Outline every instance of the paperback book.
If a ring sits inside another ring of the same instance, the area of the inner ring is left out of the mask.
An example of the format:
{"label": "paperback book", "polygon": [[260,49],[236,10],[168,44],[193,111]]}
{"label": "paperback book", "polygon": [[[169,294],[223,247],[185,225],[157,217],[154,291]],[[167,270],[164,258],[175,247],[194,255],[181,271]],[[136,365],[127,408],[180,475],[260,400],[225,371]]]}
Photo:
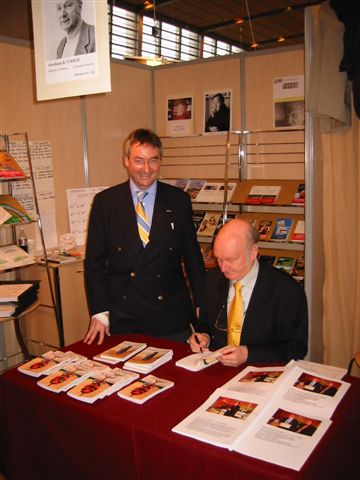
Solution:
{"label": "paperback book", "polygon": [[148,400],[170,388],[174,386],[174,382],[169,380],[157,377],[153,375],[149,375],[137,381],[118,391],[117,395],[121,398],[140,404],[142,404]]}
{"label": "paperback book", "polygon": [[265,241],[269,239],[271,234],[271,230],[273,226],[273,221],[271,220],[260,220],[258,226],[259,240]]}
{"label": "paperback book", "polygon": [[315,374],[292,363],[285,367],[247,367],[222,387],[218,389],[197,409],[173,428],[174,432],[205,442],[299,471],[332,423],[331,417],[351,384],[338,379]]}
{"label": "paperback book", "polygon": [[190,180],[186,188],[186,192],[190,195],[191,200],[193,201],[197,200],[198,195],[201,190],[206,183],[206,180],[195,179],[191,179],[193,180]]}
{"label": "paperback book", "polygon": [[141,373],[149,373],[153,370],[167,362],[171,359],[173,355],[173,351],[170,349],[165,349],[153,347],[149,346],[134,356],[130,359],[124,364],[124,368],[130,370]]}
{"label": "paperback book", "polygon": [[68,390],[91,374],[97,372],[101,371],[108,367],[104,364],[90,360],[82,360],[69,363],[59,368],[53,373],[39,380],[37,384],[41,387],[55,393],[63,392]]}
{"label": "paperback book", "polygon": [[139,343],[128,341],[124,341],[119,344],[93,357],[94,359],[112,364],[114,364],[125,361],[145,348],[146,348],[147,344],[145,343]]}
{"label": "paperback book", "polygon": [[275,267],[284,271],[290,274],[292,274],[293,269],[295,264],[295,258],[293,257],[288,257],[278,256],[274,264]]}
{"label": "paperback book", "polygon": [[130,383],[140,376],[136,373],[132,372],[127,372],[117,367],[113,368],[107,367],[106,369],[92,373],[87,378],[83,380],[68,391],[66,394],[75,399],[91,404],[96,401],[112,394],[124,386]]}
{"label": "paperback book", "polygon": [[304,205],[305,201],[305,185],[304,183],[300,183],[297,188],[297,190],[292,200],[292,205]]}
{"label": "paperback book", "polygon": [[[216,182],[206,182],[199,193],[196,199],[197,202],[212,203],[223,203],[224,199],[225,187],[224,183]],[[234,191],[236,186],[236,182],[229,182],[227,190],[227,202],[230,202]]]}
{"label": "paperback book", "polygon": [[305,221],[303,220],[298,220],[296,224],[293,232],[290,239],[291,242],[304,243],[305,239]]}
{"label": "paperback book", "polygon": [[273,241],[287,241],[293,224],[293,219],[289,218],[279,218],[277,219],[276,219],[272,234],[270,239]]}
{"label": "paperback book", "polygon": [[195,353],[185,357],[177,361],[176,361],[175,365],[186,369],[192,371],[199,371],[209,367],[219,362],[218,357],[222,350],[221,349],[214,351],[207,351],[203,353]]}
{"label": "paperback book", "polygon": [[202,236],[213,236],[215,233],[221,218],[221,213],[219,213],[207,212],[204,217],[198,229],[197,234],[197,235]]}
{"label": "paperback book", "polygon": [[64,352],[60,351],[48,351],[42,355],[31,360],[18,367],[18,371],[27,375],[35,377],[39,377],[42,375],[48,375],[68,363],[75,361],[82,360],[86,360],[86,357],[75,353],[71,351]]}
{"label": "paperback book", "polygon": [[252,186],[247,197],[246,202],[247,204],[256,205],[275,205],[276,201],[281,190],[281,186],[273,186],[263,185],[261,186]]}

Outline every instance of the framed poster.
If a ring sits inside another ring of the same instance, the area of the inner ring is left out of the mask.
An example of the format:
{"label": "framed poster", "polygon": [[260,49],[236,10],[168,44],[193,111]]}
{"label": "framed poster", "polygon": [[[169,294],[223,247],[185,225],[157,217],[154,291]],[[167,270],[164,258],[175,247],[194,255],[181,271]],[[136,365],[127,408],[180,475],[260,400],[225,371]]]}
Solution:
{"label": "framed poster", "polygon": [[32,0],[32,9],[34,36],[37,100],[43,100],[107,92],[111,91],[107,1],[103,0]]}
{"label": "framed poster", "polygon": [[232,94],[231,90],[220,91],[206,92],[204,95],[204,133],[213,133],[226,132],[231,129],[231,106]]}
{"label": "framed poster", "polygon": [[189,95],[178,95],[172,95],[167,98],[167,135],[171,136],[182,135],[188,135],[193,133],[193,97]]}
{"label": "framed poster", "polygon": [[304,126],[304,120],[305,116],[304,107],[304,75],[298,75],[300,76],[282,77],[273,79],[273,91],[274,113],[274,128],[294,127],[292,128]]}

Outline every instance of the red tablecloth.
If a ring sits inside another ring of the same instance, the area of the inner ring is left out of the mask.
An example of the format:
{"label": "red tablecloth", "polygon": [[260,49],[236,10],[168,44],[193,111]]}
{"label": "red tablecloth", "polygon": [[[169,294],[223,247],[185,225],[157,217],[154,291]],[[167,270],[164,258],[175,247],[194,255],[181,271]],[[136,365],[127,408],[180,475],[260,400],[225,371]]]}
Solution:
{"label": "red tablecloth", "polygon": [[241,368],[233,369],[216,364],[200,372],[191,372],[175,366],[175,361],[191,353],[187,345],[136,335],[108,337],[103,345],[88,346],[80,342],[66,348],[89,357],[125,340],[144,341],[149,345],[174,349],[173,360],[154,371],[155,375],[175,381],[175,386],[142,405],[132,403],[113,395],[91,405],[74,400],[63,393],[55,394],[42,389],[36,385],[37,379],[24,375],[13,369],[0,376],[0,440],[3,468],[7,480],[119,479],[123,480],[140,479],[183,479],[190,480],[203,478],[207,480],[217,479],[310,479],[317,480],[321,478],[351,480],[360,478],[360,380],[351,376],[345,379],[353,383],[333,416],[333,424],[323,438],[300,472],[294,471],[188,438],[171,432],[172,427],[201,405],[213,391],[239,372]]}

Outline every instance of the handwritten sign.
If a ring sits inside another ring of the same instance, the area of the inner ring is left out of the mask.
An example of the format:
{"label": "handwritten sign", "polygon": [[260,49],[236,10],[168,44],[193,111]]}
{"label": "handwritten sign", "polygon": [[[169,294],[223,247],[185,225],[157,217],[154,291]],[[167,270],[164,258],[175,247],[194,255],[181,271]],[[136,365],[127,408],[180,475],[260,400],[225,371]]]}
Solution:
{"label": "handwritten sign", "polygon": [[71,233],[75,236],[77,245],[85,245],[86,241],[86,236],[88,223],[88,219],[93,199],[96,194],[109,187],[93,187],[91,188],[87,188],[71,189],[67,190],[68,208],[70,228]]}

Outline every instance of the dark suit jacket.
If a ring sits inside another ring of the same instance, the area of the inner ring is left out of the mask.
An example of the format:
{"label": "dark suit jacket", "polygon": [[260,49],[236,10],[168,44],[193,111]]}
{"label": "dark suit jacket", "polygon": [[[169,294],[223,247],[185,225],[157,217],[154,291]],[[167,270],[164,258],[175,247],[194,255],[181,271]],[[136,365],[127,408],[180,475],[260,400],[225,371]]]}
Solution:
{"label": "dark suit jacket", "polygon": [[95,196],[90,216],[85,263],[85,276],[89,307],[91,315],[104,311],[110,311],[110,328],[112,333],[140,333],[158,336],[167,336],[185,331],[189,326],[189,322],[194,320],[194,309],[181,264],[183,259],[187,276],[193,293],[195,306],[199,304],[203,283],[205,269],[192,218],[192,209],[189,195],[178,188],[158,182],[150,235],[150,241],[144,249],[137,231],[136,214],[128,181],[103,191]]}
{"label": "dark suit jacket", "polygon": [[[308,323],[306,296],[302,286],[287,274],[267,264],[260,262],[258,275],[247,310],[242,331],[240,343],[248,347],[248,362],[263,363],[286,362],[291,359],[303,358],[307,351]],[[202,300],[200,306],[200,320],[197,325],[197,331],[210,333],[211,338],[211,349],[217,349],[227,344],[227,298],[230,283],[217,267],[207,272]]]}
{"label": "dark suit jacket", "polygon": [[[95,37],[95,27],[92,25],[90,25],[83,21],[81,26],[79,39],[75,51],[74,55],[80,55],[85,54],[92,53],[96,51]],[[64,50],[67,38],[65,36],[58,45],[57,52],[57,58],[61,58]]]}

